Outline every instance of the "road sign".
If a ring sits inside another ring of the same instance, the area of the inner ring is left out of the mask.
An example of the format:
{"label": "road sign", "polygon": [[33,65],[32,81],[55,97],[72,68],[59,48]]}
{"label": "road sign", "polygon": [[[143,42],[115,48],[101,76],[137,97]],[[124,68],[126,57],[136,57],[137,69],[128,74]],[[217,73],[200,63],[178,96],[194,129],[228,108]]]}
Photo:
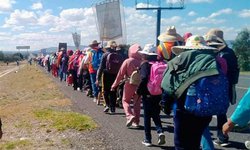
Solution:
{"label": "road sign", "polygon": [[30,49],[30,46],[16,46],[16,49]]}

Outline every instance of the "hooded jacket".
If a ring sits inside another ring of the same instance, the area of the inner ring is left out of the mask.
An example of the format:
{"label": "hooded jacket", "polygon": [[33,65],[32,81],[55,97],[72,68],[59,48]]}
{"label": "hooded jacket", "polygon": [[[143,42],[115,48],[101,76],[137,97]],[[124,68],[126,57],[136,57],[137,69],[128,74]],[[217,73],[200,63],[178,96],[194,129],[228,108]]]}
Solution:
{"label": "hooded jacket", "polygon": [[133,72],[134,71],[138,68],[140,67],[141,61],[141,57],[139,53],[137,52],[141,49],[140,48],[139,44],[136,44],[132,45],[129,49],[129,58],[126,59],[123,63],[117,75],[116,79],[113,84],[112,87],[112,88],[116,88],[119,84],[121,80],[125,78],[129,78]]}

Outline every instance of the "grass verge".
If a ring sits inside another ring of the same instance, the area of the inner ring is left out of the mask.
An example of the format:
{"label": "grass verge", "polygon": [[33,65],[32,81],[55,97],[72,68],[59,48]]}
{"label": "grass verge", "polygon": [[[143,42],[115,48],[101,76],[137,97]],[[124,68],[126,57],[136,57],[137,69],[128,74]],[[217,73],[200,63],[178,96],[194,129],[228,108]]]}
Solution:
{"label": "grass verge", "polygon": [[[0,142],[0,149],[70,149],[71,147],[70,141],[74,139],[80,131],[95,129],[97,125],[90,117],[76,113],[71,111],[71,101],[62,94],[52,80],[41,70],[34,65],[30,66],[26,64],[24,68],[20,68],[17,72],[13,72],[5,76],[0,78],[0,116],[3,122],[3,131],[4,133],[3,138]],[[29,139],[27,140],[23,140],[21,139]],[[74,130],[67,130],[72,129]]]}
{"label": "grass verge", "polygon": [[15,149],[23,149],[28,146],[32,145],[31,141],[27,140],[20,140],[18,141],[10,141],[0,145],[0,149],[12,150]]}
{"label": "grass verge", "polygon": [[56,128],[59,131],[63,131],[67,129],[74,129],[78,131],[81,131],[93,129],[97,127],[94,121],[89,117],[85,115],[80,114],[73,112],[69,112],[57,111],[49,109],[45,109],[43,110],[35,111],[34,113],[37,118],[47,121],[52,122],[52,127]]}
{"label": "grass verge", "polygon": [[240,72],[240,75],[250,75],[250,71],[246,71],[244,72]]}

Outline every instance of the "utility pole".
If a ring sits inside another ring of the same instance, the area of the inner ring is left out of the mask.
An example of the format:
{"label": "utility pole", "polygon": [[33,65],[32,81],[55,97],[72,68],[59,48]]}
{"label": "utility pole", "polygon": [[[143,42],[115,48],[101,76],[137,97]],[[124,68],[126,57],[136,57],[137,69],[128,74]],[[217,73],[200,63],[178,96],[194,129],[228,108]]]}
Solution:
{"label": "utility pole", "polygon": [[[139,0],[135,0],[136,10],[157,10],[157,15],[156,30],[156,46],[159,45],[159,40],[157,38],[160,34],[161,24],[161,11],[164,10],[171,10],[184,9],[184,0],[179,0],[179,3],[175,2],[175,3],[180,4],[178,6],[174,6],[174,1],[173,3],[172,0],[169,0],[167,3],[165,0],[163,1],[169,5],[167,6],[162,6],[161,0],[154,0],[158,2],[158,6],[153,6],[155,5],[150,4],[149,0],[147,0],[146,6],[144,7],[137,7],[137,5],[139,1],[142,2]],[[142,1],[145,2],[145,1],[146,0]]]}

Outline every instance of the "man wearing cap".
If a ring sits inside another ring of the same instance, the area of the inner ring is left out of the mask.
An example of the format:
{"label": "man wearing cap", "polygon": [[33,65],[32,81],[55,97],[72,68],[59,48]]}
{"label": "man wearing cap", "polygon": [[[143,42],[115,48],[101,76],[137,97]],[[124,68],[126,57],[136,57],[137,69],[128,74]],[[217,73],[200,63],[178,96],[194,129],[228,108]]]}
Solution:
{"label": "man wearing cap", "polygon": [[175,26],[169,26],[171,27],[167,27],[166,32],[163,33],[158,36],[158,40],[161,42],[158,46],[158,53],[163,59],[167,61],[171,60],[174,56],[172,52],[171,53],[171,49],[173,46],[182,45],[183,41],[183,39],[176,31],[176,30]]}
{"label": "man wearing cap", "polygon": [[[227,76],[229,81],[229,96],[231,104],[235,104],[236,102],[236,95],[235,86],[238,82],[239,74],[239,69],[238,65],[237,58],[233,50],[227,46],[226,42],[224,40],[223,35],[223,31],[219,29],[212,29],[205,35],[205,39],[208,45],[217,48],[219,51],[219,56],[225,59],[227,63],[228,68],[227,72]],[[223,124],[227,122],[227,118],[226,114],[222,115],[217,115],[217,140],[214,141],[214,144],[222,146],[224,146],[228,145],[228,135],[223,135],[222,130],[222,128]]]}

